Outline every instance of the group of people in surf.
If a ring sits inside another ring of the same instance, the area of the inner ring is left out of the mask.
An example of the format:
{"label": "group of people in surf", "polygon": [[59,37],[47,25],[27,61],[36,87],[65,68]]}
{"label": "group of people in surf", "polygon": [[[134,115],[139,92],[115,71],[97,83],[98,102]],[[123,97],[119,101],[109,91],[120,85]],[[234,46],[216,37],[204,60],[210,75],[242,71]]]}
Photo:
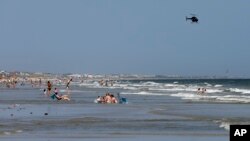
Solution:
{"label": "group of people in surf", "polygon": [[[117,96],[118,96],[117,98],[112,94],[107,92],[104,96],[98,96],[96,100],[95,98],[95,103],[109,104],[126,103],[126,98],[121,98],[118,93]],[[69,95],[65,95],[59,94],[59,92],[58,88],[55,87],[53,93],[54,94],[51,94],[52,88],[53,87],[51,82],[49,81],[47,81],[47,89],[44,89],[44,94],[47,96],[52,98],[53,99],[61,100],[70,101]],[[69,94],[69,86],[71,81],[72,83],[72,79],[71,79],[69,80],[68,80],[66,84],[66,88],[68,91]]]}
{"label": "group of people in surf", "polygon": [[18,82],[19,81],[15,78],[8,78],[1,80],[1,76],[0,79],[0,87],[12,88],[16,88],[16,86]]}
{"label": "group of people in surf", "polygon": [[103,79],[99,81],[98,82],[100,86],[104,86],[108,87],[109,86],[113,86],[114,83],[113,80],[103,80]]}
{"label": "group of people in surf", "polygon": [[205,94],[206,90],[206,88],[198,88],[197,90],[197,94]]}
{"label": "group of people in surf", "polygon": [[[71,99],[67,96],[69,95],[59,95],[59,92],[58,88],[55,87],[54,90],[54,92],[51,96],[52,84],[50,81],[47,81],[47,89],[48,90],[44,89],[44,94],[51,97],[53,99],[57,98],[55,99],[60,100],[64,100],[68,101]],[[67,82],[66,87],[66,89],[69,90],[69,86],[71,81],[72,83],[72,78]],[[69,94],[69,91],[68,92]]]}
{"label": "group of people in surf", "polygon": [[98,96],[96,100],[95,99],[96,103],[109,104],[117,104],[118,102],[117,98],[112,94],[111,93],[107,93],[103,96]]}

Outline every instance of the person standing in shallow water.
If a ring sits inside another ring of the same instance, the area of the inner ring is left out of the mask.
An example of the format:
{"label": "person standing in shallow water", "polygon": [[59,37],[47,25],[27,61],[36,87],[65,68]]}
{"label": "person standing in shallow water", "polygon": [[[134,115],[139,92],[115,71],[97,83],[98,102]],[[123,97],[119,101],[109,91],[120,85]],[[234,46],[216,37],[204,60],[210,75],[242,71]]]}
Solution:
{"label": "person standing in shallow water", "polygon": [[197,90],[197,94],[200,94],[201,92],[201,88],[198,88]]}
{"label": "person standing in shallow water", "polygon": [[68,89],[69,89],[69,85],[72,80],[72,78],[67,82],[66,87]]}
{"label": "person standing in shallow water", "polygon": [[39,85],[40,89],[42,85],[42,81],[40,77],[39,79]]}
{"label": "person standing in shallow water", "polygon": [[47,83],[47,94],[49,97],[51,92],[52,86],[52,85],[49,80]]}
{"label": "person standing in shallow water", "polygon": [[68,95],[69,93],[69,87],[70,83],[73,79],[72,78],[67,82],[66,87]]}

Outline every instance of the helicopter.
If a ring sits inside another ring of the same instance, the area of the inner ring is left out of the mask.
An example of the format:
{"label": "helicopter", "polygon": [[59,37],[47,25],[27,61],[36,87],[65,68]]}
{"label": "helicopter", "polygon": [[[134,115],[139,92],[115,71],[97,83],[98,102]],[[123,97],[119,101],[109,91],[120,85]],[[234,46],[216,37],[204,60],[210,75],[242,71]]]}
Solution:
{"label": "helicopter", "polygon": [[198,18],[194,15],[196,14],[192,14],[191,13],[192,17],[187,17],[186,15],[186,21],[189,20],[191,20],[193,24],[194,23],[198,23]]}

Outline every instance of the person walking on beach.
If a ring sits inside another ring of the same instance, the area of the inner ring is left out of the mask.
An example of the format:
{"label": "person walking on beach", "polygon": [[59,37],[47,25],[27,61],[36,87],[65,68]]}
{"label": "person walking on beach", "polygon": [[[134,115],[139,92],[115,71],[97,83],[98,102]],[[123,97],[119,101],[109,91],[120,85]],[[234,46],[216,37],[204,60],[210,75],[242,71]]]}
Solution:
{"label": "person walking on beach", "polygon": [[49,80],[47,83],[47,95],[49,96],[51,92],[52,86],[52,85]]}

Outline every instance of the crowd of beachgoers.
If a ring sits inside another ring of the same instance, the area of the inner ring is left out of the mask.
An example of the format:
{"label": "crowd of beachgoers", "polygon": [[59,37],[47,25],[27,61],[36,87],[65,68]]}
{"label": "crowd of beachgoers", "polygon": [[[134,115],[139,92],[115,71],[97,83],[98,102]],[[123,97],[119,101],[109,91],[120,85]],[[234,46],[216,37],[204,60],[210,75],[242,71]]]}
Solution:
{"label": "crowd of beachgoers", "polygon": [[[91,78],[76,77],[68,76],[61,77],[57,76],[28,76],[28,77],[13,75],[8,75],[2,76],[0,74],[0,88],[8,88],[12,89],[26,87],[36,88],[43,89],[43,92],[45,96],[50,97],[53,99],[70,101],[69,92],[71,82],[76,82],[81,83],[86,80],[91,80]],[[107,93],[103,95],[105,96],[100,96],[95,100],[99,101],[96,103],[118,103],[118,101],[113,94]],[[106,87],[113,86],[114,82],[113,80],[99,79],[101,80],[94,80],[101,86]],[[59,87],[63,87],[67,90],[67,94],[59,94]]]}

